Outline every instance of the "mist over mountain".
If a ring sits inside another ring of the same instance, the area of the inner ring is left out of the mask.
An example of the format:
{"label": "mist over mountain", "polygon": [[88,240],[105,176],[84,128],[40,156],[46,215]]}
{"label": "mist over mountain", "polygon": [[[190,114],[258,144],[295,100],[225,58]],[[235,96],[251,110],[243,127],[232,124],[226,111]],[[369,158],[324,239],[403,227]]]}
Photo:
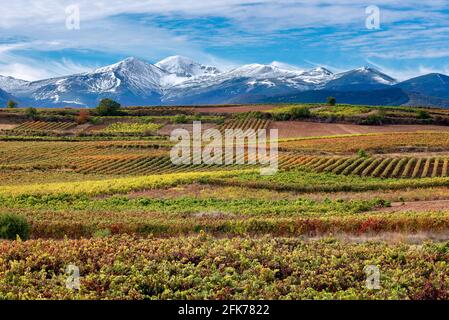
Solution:
{"label": "mist over mountain", "polygon": [[204,65],[182,56],[172,56],[154,64],[132,57],[111,65],[90,72],[31,82],[0,75],[0,102],[3,106],[5,101],[11,98],[18,100],[21,105],[41,107],[95,107],[102,98],[111,98],[125,106],[134,105],[172,105],[283,102],[325,102],[328,96],[335,96],[340,103],[376,105],[415,105],[449,107],[449,77],[441,74],[431,74],[418,77],[398,83],[395,79],[371,67],[364,67],[336,74],[322,67],[306,70],[276,61],[268,65],[258,64],[248,64],[226,71],[220,71],[217,67]]}

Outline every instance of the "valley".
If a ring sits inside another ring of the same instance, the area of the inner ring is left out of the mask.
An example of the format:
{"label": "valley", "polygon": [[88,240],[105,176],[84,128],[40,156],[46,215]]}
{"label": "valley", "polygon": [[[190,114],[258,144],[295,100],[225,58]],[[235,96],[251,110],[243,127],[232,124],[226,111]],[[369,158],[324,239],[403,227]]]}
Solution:
{"label": "valley", "polygon": [[[1,299],[349,299],[401,299],[408,300],[447,299],[448,287],[449,231],[449,113],[447,109],[392,106],[305,104],[262,104],[258,105],[159,106],[121,107],[112,115],[102,115],[99,109],[61,108],[36,109],[33,113],[21,108],[0,109],[0,288]],[[255,164],[173,164],[169,156],[175,143],[168,138],[174,129],[191,130],[193,121],[200,121],[204,129],[279,129],[277,174],[262,176]],[[371,289],[366,286],[365,267],[373,265],[379,267],[381,289]],[[66,286],[68,264],[79,268],[79,290]],[[212,69],[200,69],[205,72],[216,72]]]}

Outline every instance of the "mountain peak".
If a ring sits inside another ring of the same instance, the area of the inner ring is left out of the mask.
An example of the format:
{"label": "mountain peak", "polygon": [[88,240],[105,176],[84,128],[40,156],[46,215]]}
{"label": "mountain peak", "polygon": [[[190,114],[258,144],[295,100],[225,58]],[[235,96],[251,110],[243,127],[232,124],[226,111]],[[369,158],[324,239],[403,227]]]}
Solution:
{"label": "mountain peak", "polygon": [[281,62],[277,61],[274,61],[270,63],[270,67],[271,66],[281,69],[291,71],[299,72],[303,72],[304,71],[303,69],[296,66]]}
{"label": "mountain peak", "polygon": [[155,64],[159,68],[168,72],[169,73],[175,74],[179,77],[187,77],[187,78],[205,75],[215,75],[221,73],[216,67],[204,65],[184,56],[177,55],[175,56],[171,56],[164,59]]}
{"label": "mountain peak", "polygon": [[187,57],[179,55],[173,55],[175,56],[170,56],[158,62],[157,64],[176,63],[194,64],[198,63],[193,60]]}
{"label": "mountain peak", "polygon": [[126,69],[133,70],[135,70],[139,68],[143,68],[154,67],[154,66],[142,60],[135,57],[129,57],[125,59],[114,64],[108,66],[102,67],[93,71],[92,73],[98,73],[114,71]]}

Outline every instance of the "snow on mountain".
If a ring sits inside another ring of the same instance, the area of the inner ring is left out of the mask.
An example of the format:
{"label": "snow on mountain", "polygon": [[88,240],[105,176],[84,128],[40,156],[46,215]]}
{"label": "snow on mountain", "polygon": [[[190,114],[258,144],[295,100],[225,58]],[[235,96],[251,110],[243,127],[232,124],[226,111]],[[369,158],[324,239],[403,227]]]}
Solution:
{"label": "snow on mountain", "polygon": [[18,88],[28,83],[28,81],[23,80],[14,78],[9,76],[1,76],[0,74],[0,89],[1,89],[7,92],[11,92],[16,90]]}
{"label": "snow on mountain", "polygon": [[207,99],[213,99],[217,103],[223,99],[227,102],[234,101],[240,96],[245,95],[270,95],[287,94],[296,91],[300,91],[313,90],[317,85],[325,83],[333,78],[333,74],[329,71],[323,68],[318,68],[306,71],[295,68],[284,69],[286,66],[279,63],[273,63],[269,65],[257,64],[247,64],[223,73],[210,77],[196,77],[180,83],[168,89],[163,96],[163,100],[168,103],[173,103],[180,100],[192,101],[193,97],[204,104]]}
{"label": "snow on mountain", "polygon": [[358,91],[368,90],[385,88],[393,85],[397,83],[397,81],[389,76],[373,68],[367,67],[363,67],[346,72],[335,75],[335,77],[333,80],[326,84],[325,88],[329,90]]}
{"label": "snow on mountain", "polygon": [[300,72],[304,71],[304,70],[296,66],[290,65],[282,62],[276,61],[274,61],[270,63],[270,67],[271,66],[281,69],[292,71],[296,71]]}
{"label": "snow on mountain", "polygon": [[32,82],[26,84],[12,92],[20,97],[27,97],[36,101],[38,105],[44,106],[48,104],[69,105],[75,104],[78,105],[91,106],[96,104],[98,100],[105,97],[114,98],[125,104],[134,103],[159,102],[162,91],[161,83],[163,78],[169,75],[167,72],[155,66],[135,58],[127,58],[121,62],[95,70],[91,72],[68,76]]}
{"label": "snow on mountain", "polygon": [[157,67],[177,76],[187,78],[206,75],[215,75],[220,73],[220,70],[215,67],[203,65],[188,58],[181,56],[171,56],[155,64]]}
{"label": "snow on mountain", "polygon": [[323,90],[335,92],[351,92],[386,89],[397,83],[395,79],[373,68],[365,67],[334,75],[331,71],[321,67],[306,70],[277,61],[267,64],[247,64],[222,73],[217,68],[203,65],[185,57],[175,56],[165,59],[154,65],[135,58],[128,58],[115,64],[97,69],[91,72],[31,82],[0,76],[0,88],[18,98],[24,104],[38,106],[95,106],[101,98],[112,98],[124,105],[198,104],[215,103],[234,103],[256,101],[263,101],[270,97],[279,97]]}
{"label": "snow on mountain", "polygon": [[119,89],[121,84],[125,85],[132,91],[137,94],[146,94],[150,91],[161,92],[161,79],[168,75],[167,71],[161,69],[154,65],[145,62],[132,57],[124,60],[116,64],[98,69],[92,72],[87,74],[90,80],[91,89],[95,92],[113,91],[114,92]]}

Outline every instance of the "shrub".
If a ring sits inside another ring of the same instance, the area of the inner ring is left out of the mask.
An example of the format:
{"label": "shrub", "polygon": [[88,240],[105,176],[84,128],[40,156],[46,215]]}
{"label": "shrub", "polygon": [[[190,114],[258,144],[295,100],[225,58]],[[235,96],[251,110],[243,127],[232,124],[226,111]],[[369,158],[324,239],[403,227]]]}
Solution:
{"label": "shrub", "polygon": [[359,151],[358,149],[357,156],[361,158],[365,158],[369,156],[368,155],[367,153],[364,149],[360,149]]}
{"label": "shrub", "polygon": [[101,116],[111,116],[118,115],[121,107],[121,105],[115,101],[111,99],[105,98],[107,99],[102,99],[96,109],[98,114]]}
{"label": "shrub", "polygon": [[31,119],[33,119],[37,118],[38,112],[36,111],[38,110],[32,107],[30,107],[25,110],[25,112],[26,116]]}
{"label": "shrub", "polygon": [[84,124],[88,122],[90,117],[89,111],[84,109],[82,111],[81,109],[78,115],[75,120],[76,120],[77,124]]}
{"label": "shrub", "polygon": [[276,121],[286,121],[290,120],[291,114],[287,113],[273,113],[272,116],[273,120]]}
{"label": "shrub", "polygon": [[11,108],[17,108],[18,105],[17,102],[13,101],[14,100],[9,100],[7,103],[7,108],[13,109]]}
{"label": "shrub", "polygon": [[360,122],[359,124],[368,125],[382,125],[385,121],[385,117],[383,113],[378,113],[376,114],[372,114],[367,117],[361,121]]}
{"label": "shrub", "polygon": [[308,118],[312,115],[309,109],[310,108],[305,107],[295,107],[290,110],[291,119],[294,119],[292,120]]}
{"label": "shrub", "polygon": [[96,238],[105,238],[110,236],[111,235],[111,231],[107,228],[103,229],[96,230],[93,234],[93,237]]}
{"label": "shrub", "polygon": [[173,117],[173,123],[180,124],[184,124],[188,122],[188,120],[187,116],[183,114],[180,114]]}
{"label": "shrub", "polygon": [[419,110],[418,112],[417,110],[417,118],[420,119],[431,119],[431,117],[429,113],[427,111],[423,110]]}
{"label": "shrub", "polygon": [[14,240],[18,236],[22,239],[29,239],[29,232],[30,228],[28,223],[24,217],[12,214],[4,214],[0,216],[0,238],[5,239]]}
{"label": "shrub", "polygon": [[328,97],[327,100],[327,104],[331,106],[335,106],[336,104],[336,98],[335,98],[331,96],[332,97]]}

